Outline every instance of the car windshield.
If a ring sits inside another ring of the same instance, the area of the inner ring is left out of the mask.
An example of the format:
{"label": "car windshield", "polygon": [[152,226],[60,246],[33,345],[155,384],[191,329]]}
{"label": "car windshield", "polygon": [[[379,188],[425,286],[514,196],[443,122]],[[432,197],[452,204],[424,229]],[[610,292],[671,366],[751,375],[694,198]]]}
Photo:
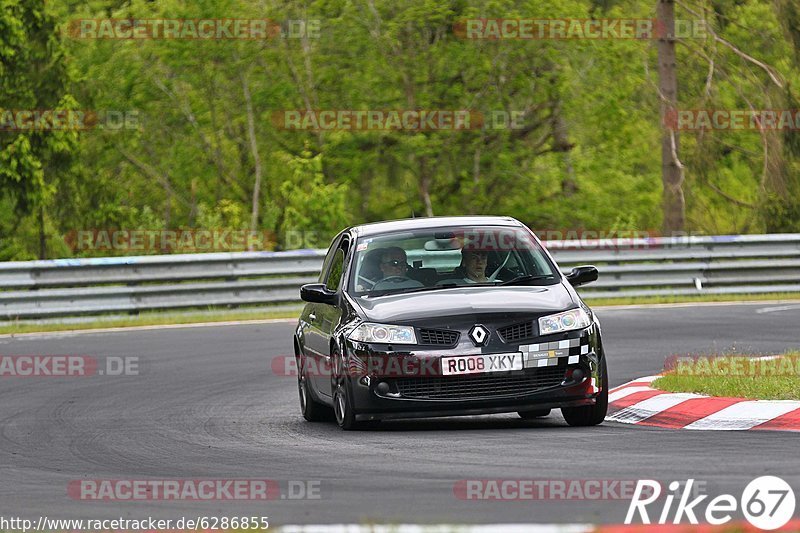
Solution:
{"label": "car windshield", "polygon": [[540,285],[554,284],[560,280],[559,274],[538,243],[524,228],[501,226],[441,228],[408,231],[361,238],[357,241],[353,269],[348,288],[350,293],[362,297],[443,289],[457,286]]}

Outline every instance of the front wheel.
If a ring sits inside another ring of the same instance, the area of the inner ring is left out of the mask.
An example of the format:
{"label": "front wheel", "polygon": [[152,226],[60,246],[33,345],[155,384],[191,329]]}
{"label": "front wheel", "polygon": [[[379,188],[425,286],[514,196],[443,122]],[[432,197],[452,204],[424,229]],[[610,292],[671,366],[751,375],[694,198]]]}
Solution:
{"label": "front wheel", "polygon": [[298,368],[298,388],[301,412],[305,420],[312,422],[321,422],[329,419],[330,415],[330,409],[324,405],[319,403],[314,400],[309,389],[308,377],[302,356],[297,358]]}
{"label": "front wheel", "polygon": [[350,430],[367,429],[372,428],[378,425],[380,421],[376,421],[360,422],[356,420],[355,410],[349,383],[347,378],[346,365],[343,358],[337,349],[332,352],[332,358],[334,362],[335,375],[332,394],[333,398],[334,412],[337,424],[342,430]]}
{"label": "front wheel", "polygon": [[597,425],[603,422],[607,413],[608,405],[608,376],[605,357],[601,360],[602,390],[598,396],[594,405],[566,408],[561,409],[565,421],[571,426],[592,426]]}
{"label": "front wheel", "polygon": [[[337,385],[333,393],[334,411],[337,423],[342,430],[349,430],[356,429],[357,424],[351,398],[348,392],[346,383],[342,382]],[[347,378],[342,378],[343,381]]]}

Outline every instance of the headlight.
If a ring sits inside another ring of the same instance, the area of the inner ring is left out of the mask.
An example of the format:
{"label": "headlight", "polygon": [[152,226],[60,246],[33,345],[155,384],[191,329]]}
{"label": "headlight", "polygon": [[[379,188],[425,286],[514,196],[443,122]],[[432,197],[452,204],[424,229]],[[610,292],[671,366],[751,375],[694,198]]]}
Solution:
{"label": "headlight", "polygon": [[560,313],[539,318],[539,334],[543,335],[585,328],[591,325],[591,321],[587,313],[581,308],[578,308]]}
{"label": "headlight", "polygon": [[355,341],[371,343],[412,344],[416,344],[416,337],[413,327],[370,323],[363,323],[356,328],[347,338]]}

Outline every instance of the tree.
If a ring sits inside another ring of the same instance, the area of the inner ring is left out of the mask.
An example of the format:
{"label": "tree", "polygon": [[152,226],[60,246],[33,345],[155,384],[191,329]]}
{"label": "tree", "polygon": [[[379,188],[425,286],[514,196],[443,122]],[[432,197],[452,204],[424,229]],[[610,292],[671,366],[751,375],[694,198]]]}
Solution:
{"label": "tree", "polygon": [[683,165],[679,158],[679,136],[675,128],[666,120],[669,113],[677,110],[677,64],[675,48],[675,31],[674,0],[658,0],[656,17],[663,32],[658,41],[658,60],[660,115],[664,130],[661,145],[663,200],[663,232],[668,235],[678,231],[683,231],[685,225],[684,216],[685,206],[683,188]]}
{"label": "tree", "polygon": [[3,126],[0,130],[0,196],[11,206],[15,219],[0,221],[7,226],[3,231],[13,235],[25,217],[35,215],[38,232],[37,254],[40,259],[47,257],[48,214],[61,179],[66,177],[70,169],[71,158],[77,147],[77,131],[50,126],[44,121],[38,125],[23,119],[25,112],[59,112],[77,109],[77,103],[69,92],[70,74],[55,20],[46,10],[44,1],[5,0],[0,8],[0,109]]}

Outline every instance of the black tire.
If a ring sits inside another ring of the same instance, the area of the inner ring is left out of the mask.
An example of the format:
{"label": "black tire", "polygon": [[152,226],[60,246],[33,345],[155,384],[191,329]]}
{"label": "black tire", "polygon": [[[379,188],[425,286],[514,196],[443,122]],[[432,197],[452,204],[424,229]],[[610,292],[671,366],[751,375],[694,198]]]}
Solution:
{"label": "black tire", "polygon": [[608,408],[608,374],[605,359],[605,357],[601,360],[602,390],[598,396],[594,405],[568,408],[561,408],[562,414],[566,422],[571,426],[591,426],[598,425],[604,421]]}
{"label": "black tire", "polygon": [[310,422],[321,422],[329,420],[331,416],[330,408],[314,400],[309,389],[308,380],[306,372],[306,365],[302,363],[301,356],[297,357],[298,369],[298,388],[300,403],[301,414],[303,415],[304,419]]}
{"label": "black tire", "polygon": [[538,418],[545,417],[549,415],[552,409],[539,409],[541,410],[519,411],[518,414],[520,418],[528,420]]}
{"label": "black tire", "polygon": [[340,353],[335,348],[332,352],[332,358],[335,362],[334,366],[335,370],[335,374],[332,394],[333,398],[334,414],[337,424],[340,428],[346,431],[368,429],[376,427],[380,422],[379,420],[360,422],[356,420],[354,404],[352,398],[349,380],[344,369],[347,368]]}
{"label": "black tire", "polygon": [[347,389],[346,383],[338,383],[333,393],[334,411],[337,424],[342,430],[351,430],[356,429],[357,425],[351,399]]}

